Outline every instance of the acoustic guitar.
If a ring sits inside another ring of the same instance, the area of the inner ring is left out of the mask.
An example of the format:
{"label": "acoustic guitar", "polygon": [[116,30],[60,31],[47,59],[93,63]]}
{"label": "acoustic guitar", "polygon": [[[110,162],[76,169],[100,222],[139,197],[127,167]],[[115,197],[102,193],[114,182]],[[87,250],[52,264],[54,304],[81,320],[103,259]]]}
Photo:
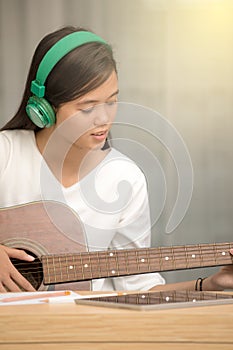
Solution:
{"label": "acoustic guitar", "polygon": [[88,290],[90,287],[89,283],[93,279],[114,277],[157,272],[198,268],[233,264],[233,258],[228,250],[233,248],[233,243],[220,243],[148,248],[111,250],[88,252],[83,227],[77,215],[66,205],[52,201],[34,202],[22,205],[0,209],[0,243],[7,246],[26,250],[30,254],[35,256],[35,261],[29,263],[12,258],[12,262],[21,274],[38,290],[45,290],[50,285],[55,285],[56,289]]}

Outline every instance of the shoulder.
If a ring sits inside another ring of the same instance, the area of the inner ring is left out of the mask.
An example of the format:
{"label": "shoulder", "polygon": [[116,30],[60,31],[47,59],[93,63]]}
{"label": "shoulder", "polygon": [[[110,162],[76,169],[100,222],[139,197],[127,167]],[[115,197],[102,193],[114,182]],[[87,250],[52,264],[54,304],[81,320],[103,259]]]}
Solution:
{"label": "shoulder", "polygon": [[34,132],[30,130],[5,130],[0,132],[0,150],[1,148],[0,157],[0,165],[1,169],[4,169],[7,165],[10,160],[14,157],[14,159],[18,157],[19,153],[25,153],[25,150],[29,150],[33,147],[29,147],[27,146],[33,142],[34,142]]}
{"label": "shoulder", "polygon": [[5,130],[0,132],[0,146],[5,152],[9,152],[14,149],[19,147],[23,147],[24,144],[28,145],[28,143],[34,142],[35,138],[34,133],[34,131],[30,130],[24,130],[19,129],[15,130]]}
{"label": "shoulder", "polygon": [[19,129],[16,129],[12,130],[4,130],[0,132],[0,142],[5,143],[12,144],[16,142],[25,140],[30,139],[32,139],[34,136],[34,131],[30,130]]}

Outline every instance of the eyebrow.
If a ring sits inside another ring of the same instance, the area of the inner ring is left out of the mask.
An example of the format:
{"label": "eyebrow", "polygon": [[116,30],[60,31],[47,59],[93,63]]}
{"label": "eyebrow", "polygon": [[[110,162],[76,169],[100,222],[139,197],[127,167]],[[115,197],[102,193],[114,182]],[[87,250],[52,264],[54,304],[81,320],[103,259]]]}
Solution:
{"label": "eyebrow", "polygon": [[[80,101],[79,104],[85,104],[83,105],[87,104],[94,103],[98,102],[98,100],[86,100],[84,101]],[[107,100],[112,97],[118,94],[119,93],[119,89],[113,93],[108,97],[107,96]]]}

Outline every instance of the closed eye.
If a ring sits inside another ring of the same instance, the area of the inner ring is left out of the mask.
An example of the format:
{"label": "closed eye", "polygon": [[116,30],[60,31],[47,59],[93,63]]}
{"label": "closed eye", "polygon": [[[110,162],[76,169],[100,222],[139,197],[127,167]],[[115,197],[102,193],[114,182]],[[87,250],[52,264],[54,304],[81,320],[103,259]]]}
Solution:
{"label": "closed eye", "polygon": [[111,106],[115,105],[117,102],[115,99],[114,101],[110,101],[106,102],[106,105]]}
{"label": "closed eye", "polygon": [[[99,106],[97,105],[103,105],[101,104],[98,104],[91,106],[87,108],[86,108],[79,110],[85,114],[91,114],[93,110],[97,107]],[[118,102],[115,100],[113,101],[109,101],[104,104],[107,106],[113,106]]]}
{"label": "closed eye", "polygon": [[89,107],[84,109],[81,109],[80,111],[86,114],[92,114],[90,113],[94,110],[94,106]]}

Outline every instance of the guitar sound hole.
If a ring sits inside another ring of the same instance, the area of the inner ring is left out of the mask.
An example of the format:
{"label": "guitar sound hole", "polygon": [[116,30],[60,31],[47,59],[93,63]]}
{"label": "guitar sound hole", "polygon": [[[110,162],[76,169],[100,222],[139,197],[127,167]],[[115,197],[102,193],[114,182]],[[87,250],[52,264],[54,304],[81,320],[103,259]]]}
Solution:
{"label": "guitar sound hole", "polygon": [[36,290],[38,290],[43,281],[43,275],[42,264],[39,258],[33,253],[24,249],[25,252],[30,255],[35,257],[35,260],[32,262],[28,262],[21,260],[13,258],[10,259],[12,263],[16,268],[31,284]]}

